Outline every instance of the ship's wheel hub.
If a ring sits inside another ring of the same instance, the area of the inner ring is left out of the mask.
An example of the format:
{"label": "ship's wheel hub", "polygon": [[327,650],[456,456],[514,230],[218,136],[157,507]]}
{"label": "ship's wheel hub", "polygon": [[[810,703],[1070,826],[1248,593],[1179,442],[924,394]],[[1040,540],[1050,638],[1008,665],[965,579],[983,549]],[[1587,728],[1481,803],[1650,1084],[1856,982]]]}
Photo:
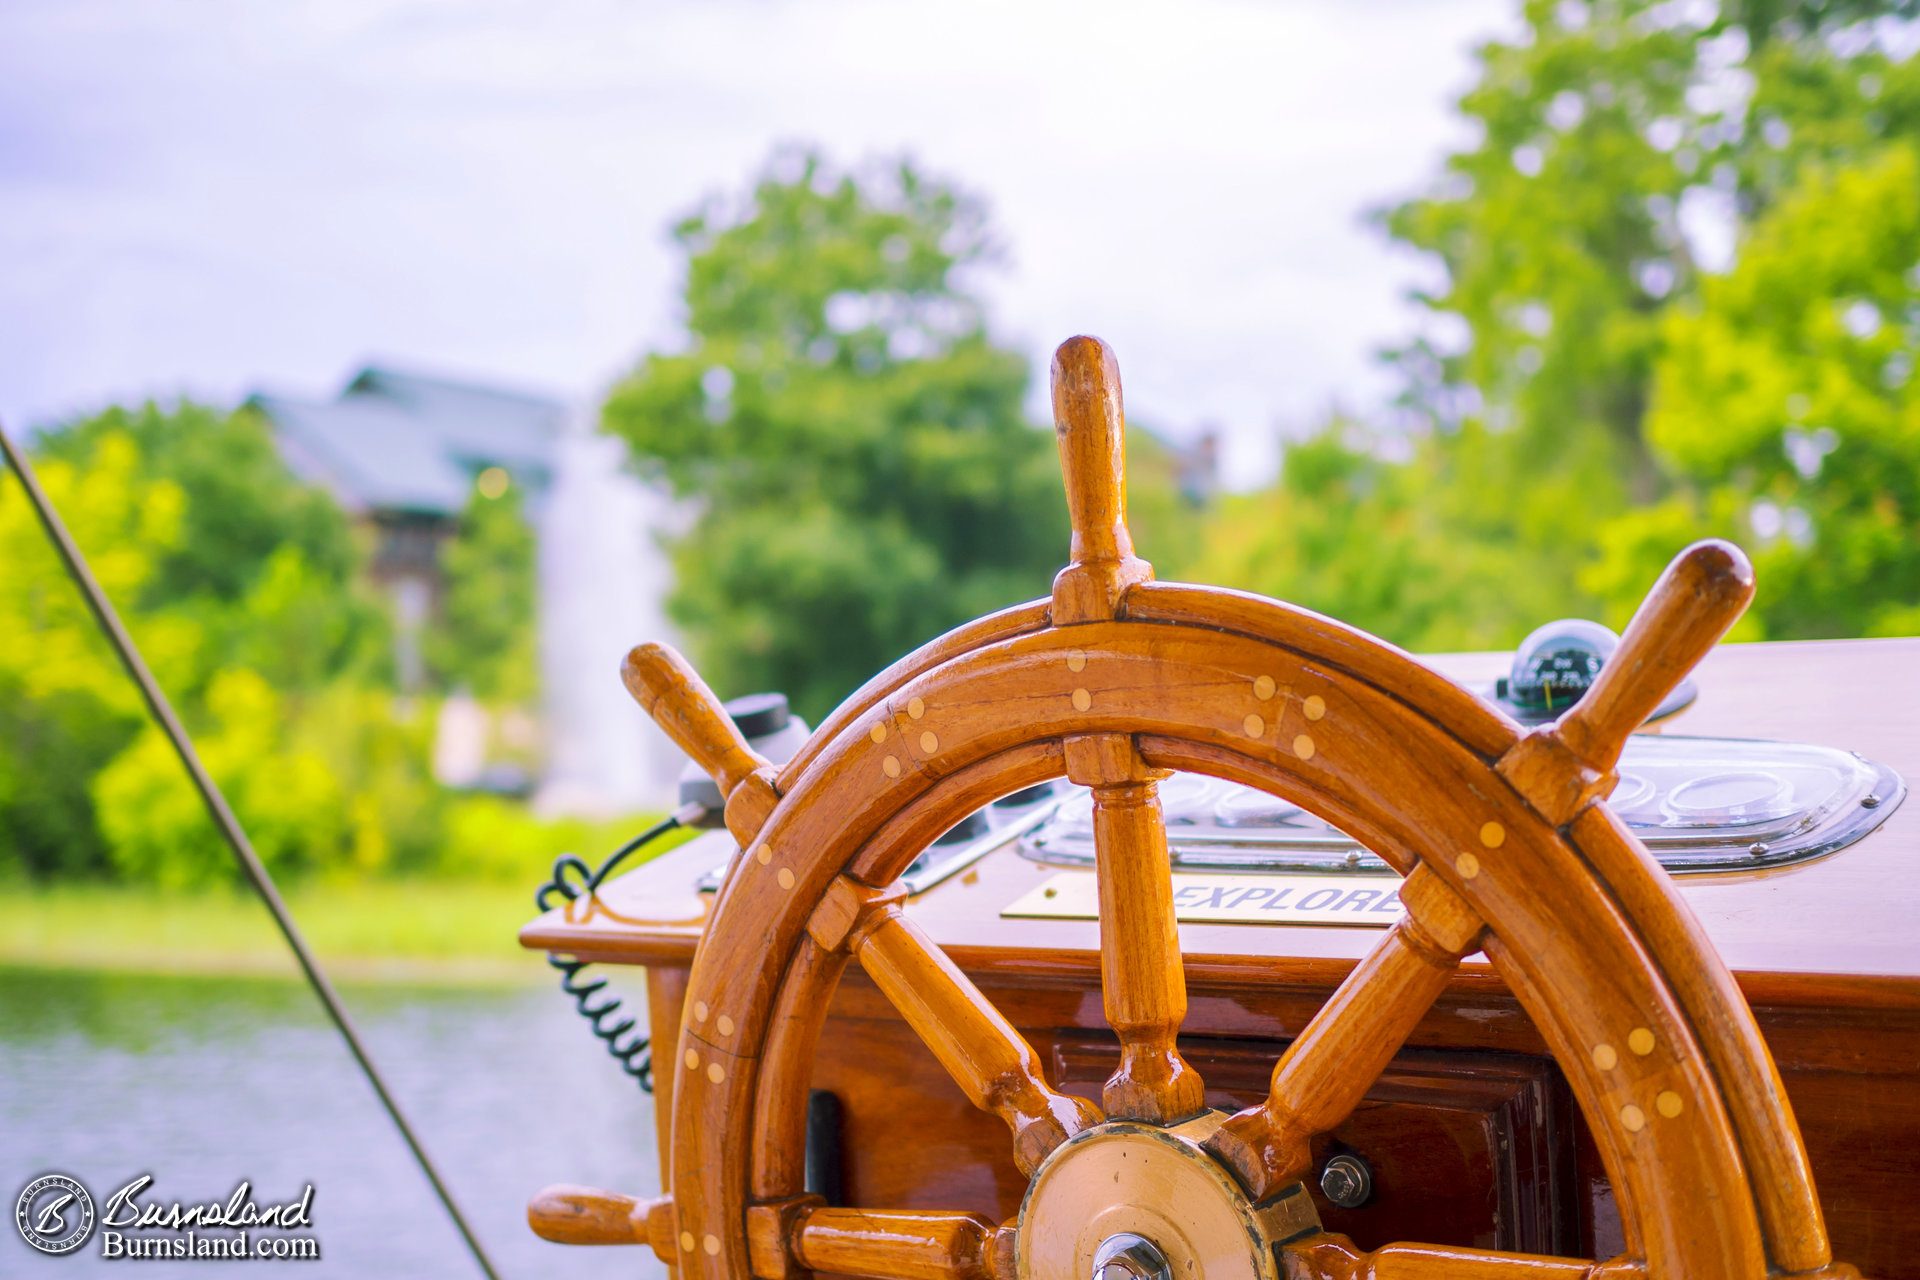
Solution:
{"label": "ship's wheel hub", "polygon": [[1273,1245],[1319,1227],[1318,1216],[1303,1186],[1296,1183],[1267,1204],[1255,1207],[1231,1172],[1199,1145],[1226,1119],[1224,1113],[1211,1111],[1168,1129],[1122,1119],[1093,1126],[1057,1148],[1037,1170],[1021,1207],[1015,1252],[1022,1280],[1280,1280]]}

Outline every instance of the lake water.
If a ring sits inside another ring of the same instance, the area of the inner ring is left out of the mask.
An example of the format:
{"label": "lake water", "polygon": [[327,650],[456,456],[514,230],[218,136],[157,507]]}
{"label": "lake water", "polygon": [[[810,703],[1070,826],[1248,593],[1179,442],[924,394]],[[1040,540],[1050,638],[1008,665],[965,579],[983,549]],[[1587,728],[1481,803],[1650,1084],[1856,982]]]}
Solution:
{"label": "lake water", "polygon": [[[149,1203],[225,1201],[241,1179],[250,1180],[261,1205],[292,1199],[313,1183],[312,1220],[322,1259],[275,1266],[315,1277],[469,1277],[481,1274],[308,988],[291,982],[36,971],[0,968],[0,1192],[8,1212],[27,1181],[48,1171],[74,1175],[99,1202],[143,1172],[154,1177]],[[569,1181],[647,1196],[659,1194],[651,1099],[624,1076],[555,988],[476,990],[347,985],[342,993],[365,1039],[504,1279],[665,1276],[649,1249],[568,1249],[539,1241],[525,1225],[525,1201],[544,1184]],[[50,1258],[30,1250],[11,1226],[0,1227],[0,1276],[204,1276],[224,1270],[218,1261],[103,1260],[99,1234],[74,1255]],[[620,989],[637,1012],[645,1009],[639,981]]]}

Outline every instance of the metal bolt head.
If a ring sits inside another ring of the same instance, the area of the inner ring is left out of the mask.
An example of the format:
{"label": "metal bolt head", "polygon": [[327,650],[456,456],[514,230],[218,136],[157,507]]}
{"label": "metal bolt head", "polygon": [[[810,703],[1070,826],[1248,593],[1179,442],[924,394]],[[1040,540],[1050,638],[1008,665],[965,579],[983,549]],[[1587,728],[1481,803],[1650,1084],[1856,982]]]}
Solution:
{"label": "metal bolt head", "polygon": [[1331,1203],[1340,1208],[1352,1209],[1360,1207],[1368,1201],[1372,1192],[1372,1176],[1370,1167],[1363,1158],[1355,1154],[1345,1153],[1332,1157],[1323,1168],[1320,1180],[1321,1189]]}
{"label": "metal bolt head", "polygon": [[1171,1280],[1171,1270],[1163,1253],[1149,1239],[1129,1233],[1118,1233],[1103,1240],[1096,1251],[1093,1261],[1091,1280]]}

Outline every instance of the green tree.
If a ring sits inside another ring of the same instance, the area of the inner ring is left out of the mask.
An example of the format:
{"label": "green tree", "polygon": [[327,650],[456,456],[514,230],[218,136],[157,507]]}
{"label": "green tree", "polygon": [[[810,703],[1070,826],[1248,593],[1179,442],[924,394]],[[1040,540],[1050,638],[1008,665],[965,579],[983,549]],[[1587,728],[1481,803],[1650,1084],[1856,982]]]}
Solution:
{"label": "green tree", "polygon": [[1067,532],[1053,440],[1021,411],[1030,373],[1022,357],[992,344],[964,273],[990,260],[992,244],[980,204],[904,162],[857,177],[806,153],[777,157],[743,199],[715,200],[676,227],[675,238],[687,256],[685,351],[650,355],[611,393],[604,423],[698,506],[692,527],[673,547],[678,580],[669,604],[709,677],[725,693],[782,688],[802,713],[816,719],[892,659],[965,619],[1044,592],[1065,555]]}
{"label": "green tree", "polygon": [[[1149,560],[1161,580],[1178,580],[1191,577],[1205,548],[1208,518],[1216,500],[1211,494],[1183,488],[1180,453],[1152,428],[1136,420],[1126,423],[1128,523],[1138,554]],[[1056,566],[1065,564],[1067,549],[1064,545],[1053,549]],[[1055,503],[1064,504],[1064,491],[1057,479]]]}
{"label": "green tree", "polygon": [[[201,758],[235,809],[262,859],[277,876],[346,875],[429,868],[439,854],[443,799],[425,770],[429,720],[398,717],[389,691],[340,682],[310,697],[291,698],[248,667],[219,670],[189,720]],[[124,880],[190,889],[237,879],[230,853],[215,831],[163,733],[149,724],[92,779],[91,788],[112,867]]]}
{"label": "green tree", "polygon": [[[1410,469],[1380,460],[1375,440],[1361,423],[1335,418],[1288,448],[1283,474],[1271,489],[1224,499],[1210,518],[1207,549],[1194,574],[1199,581],[1229,584],[1284,584],[1281,594],[1290,601],[1379,633],[1413,631],[1426,638],[1443,635],[1448,620],[1460,614],[1460,602],[1448,595],[1455,576],[1435,553],[1428,518],[1409,483]],[[1367,537],[1351,536],[1364,517]]]}
{"label": "green tree", "polygon": [[1759,588],[1751,634],[1780,638],[1920,631],[1920,392],[1912,378],[1920,324],[1920,157],[1908,144],[1891,144],[1865,163],[1834,170],[1814,169],[1757,224],[1733,273],[1707,282],[1700,307],[1669,316],[1664,356],[1657,370],[1647,433],[1678,483],[1665,503],[1615,519],[1588,584],[1619,602],[1625,581],[1644,574],[1664,543],[1711,533],[1734,537],[1754,551]]}
{"label": "green tree", "polygon": [[[184,405],[171,412],[114,410],[42,439],[36,452],[45,485],[271,866],[293,872],[422,864],[435,855],[439,799],[425,772],[424,724],[402,720],[387,684],[383,614],[359,587],[360,553],[339,507],[286,472],[257,418]],[[46,543],[18,485],[0,481],[0,631],[0,786],[0,871],[35,876],[115,875],[143,882],[185,885],[229,878],[230,863],[182,772]]]}
{"label": "green tree", "polygon": [[477,484],[462,514],[455,534],[441,550],[441,566],[445,584],[439,612],[426,637],[425,656],[438,684],[447,690],[464,689],[489,702],[521,703],[534,696],[536,681],[536,550],[534,536],[523,515],[519,487],[509,486],[489,493],[488,486]]}
{"label": "green tree", "polygon": [[[1402,378],[1397,448],[1408,461],[1340,470],[1331,494],[1283,480],[1262,520],[1245,506],[1210,539],[1236,582],[1357,618],[1412,646],[1507,643],[1554,614],[1607,612],[1617,623],[1688,534],[1714,521],[1675,514],[1708,502],[1671,435],[1696,429],[1700,416],[1676,416],[1658,439],[1648,417],[1657,385],[1679,391],[1669,346],[1689,333],[1682,321],[1715,290],[1721,245],[1739,244],[1814,171],[1858,163],[1920,126],[1920,73],[1880,47],[1876,18],[1913,15],[1913,3],[1750,1],[1710,9],[1669,3],[1528,0],[1521,39],[1482,46],[1479,81],[1459,103],[1479,137],[1449,158],[1432,190],[1381,215],[1390,236],[1431,256],[1438,282],[1414,296],[1429,316],[1420,338],[1387,354]],[[1233,549],[1311,538],[1336,548],[1339,563],[1384,570],[1328,575],[1298,552],[1252,560]],[[1319,439],[1286,458],[1314,475],[1329,444]],[[1856,625],[1872,609],[1795,625],[1831,633]],[[1329,525],[1281,527],[1307,501]],[[1855,582],[1870,597],[1893,588],[1871,574]],[[1722,515],[1744,506],[1722,492]]]}
{"label": "green tree", "polygon": [[[0,871],[9,875],[100,872],[109,865],[106,843],[99,832],[89,788],[92,777],[137,734],[141,713],[136,693],[117,668],[12,477],[0,472],[0,631],[8,640],[0,649]],[[85,466],[49,459],[41,470],[44,485],[82,547],[91,553],[96,578],[116,602],[137,599],[157,572],[160,559],[180,540],[185,496],[176,484],[147,476],[133,442],[122,434],[104,437]],[[199,632],[172,618],[134,630],[158,676],[171,687],[191,673]]]}
{"label": "green tree", "polygon": [[126,440],[138,454],[145,479],[163,482],[179,491],[179,526],[132,597],[115,599],[122,609],[189,616],[204,630],[195,670],[179,673],[188,686],[175,694],[201,691],[217,667],[238,663],[259,669],[278,689],[312,690],[352,669],[383,679],[391,647],[384,612],[357,582],[363,556],[348,518],[329,494],[296,478],[285,466],[263,417],[249,408],[226,412],[184,400],[169,410],[148,402],[135,411],[116,406],[42,438],[37,451],[46,461],[88,467],[108,440]]}
{"label": "green tree", "polygon": [[42,437],[37,453],[45,458],[78,464],[92,456],[105,437],[124,436],[137,448],[149,476],[176,484],[185,498],[179,539],[169,547],[144,587],[140,603],[148,605],[204,595],[230,603],[247,594],[275,554],[291,549],[333,586],[347,583],[359,561],[347,516],[325,492],[301,482],[287,470],[263,418],[252,409],[225,412],[185,400],[169,410],[149,401],[135,411],[118,406]]}

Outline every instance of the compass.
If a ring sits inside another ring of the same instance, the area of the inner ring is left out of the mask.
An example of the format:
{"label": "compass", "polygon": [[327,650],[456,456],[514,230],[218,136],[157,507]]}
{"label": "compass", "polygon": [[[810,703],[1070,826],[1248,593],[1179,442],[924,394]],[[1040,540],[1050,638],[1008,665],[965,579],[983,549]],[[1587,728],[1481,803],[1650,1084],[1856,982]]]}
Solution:
{"label": "compass", "polygon": [[[1492,699],[1506,712],[1525,725],[1557,719],[1588,691],[1620,643],[1618,635],[1603,625],[1586,619],[1562,619],[1542,625],[1529,635],[1516,650],[1509,675],[1496,681]],[[1653,712],[1648,722],[1671,716],[1692,702],[1698,689],[1690,678],[1681,681]]]}

